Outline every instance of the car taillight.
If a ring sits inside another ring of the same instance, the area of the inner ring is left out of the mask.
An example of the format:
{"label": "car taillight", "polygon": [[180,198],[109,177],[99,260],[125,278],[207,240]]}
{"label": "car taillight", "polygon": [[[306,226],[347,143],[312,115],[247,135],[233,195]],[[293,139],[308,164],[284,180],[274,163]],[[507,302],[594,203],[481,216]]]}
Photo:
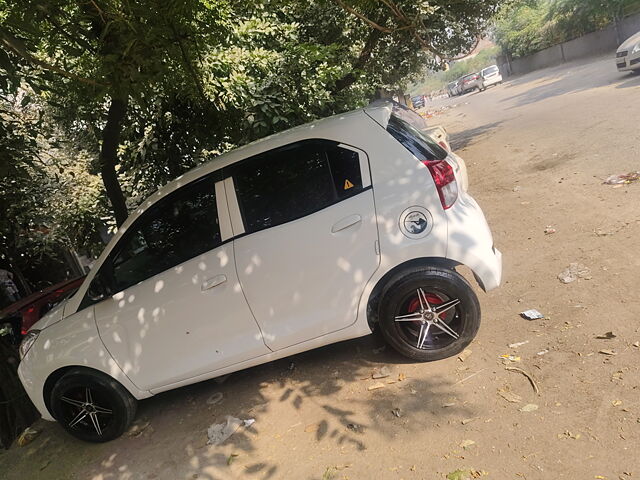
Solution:
{"label": "car taillight", "polygon": [[422,162],[429,170],[436,186],[442,205],[445,210],[450,208],[456,202],[458,195],[458,189],[457,184],[452,166],[445,160],[436,160],[432,161],[426,160]]}

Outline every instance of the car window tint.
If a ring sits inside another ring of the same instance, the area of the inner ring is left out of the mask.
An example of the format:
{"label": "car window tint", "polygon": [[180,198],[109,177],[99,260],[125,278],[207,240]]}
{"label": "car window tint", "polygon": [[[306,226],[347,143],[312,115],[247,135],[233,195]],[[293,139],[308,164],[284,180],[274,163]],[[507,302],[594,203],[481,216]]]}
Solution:
{"label": "car window tint", "polygon": [[239,204],[244,218],[246,232],[250,233],[282,224],[313,213],[329,206],[362,190],[362,180],[357,153],[337,147],[334,141],[309,141],[294,144],[246,160],[231,168]]}
{"label": "car window tint", "polygon": [[483,71],[483,75],[486,75],[494,73],[498,71],[498,68],[494,66],[495,67],[490,67],[484,70]]}
{"label": "car window tint", "polygon": [[339,199],[347,198],[356,194],[363,190],[359,156],[357,152],[336,146],[332,148],[327,149],[326,152],[336,192]]}
{"label": "car window tint", "polygon": [[216,247],[221,243],[215,196],[215,188],[213,179],[205,179],[183,187],[151,207],[125,234],[115,252],[111,266],[111,273],[114,290],[119,291],[137,283]]}
{"label": "car window tint", "polygon": [[391,115],[387,127],[387,131],[420,161],[444,160],[447,156],[447,152],[432,139],[406,122],[394,115]]}

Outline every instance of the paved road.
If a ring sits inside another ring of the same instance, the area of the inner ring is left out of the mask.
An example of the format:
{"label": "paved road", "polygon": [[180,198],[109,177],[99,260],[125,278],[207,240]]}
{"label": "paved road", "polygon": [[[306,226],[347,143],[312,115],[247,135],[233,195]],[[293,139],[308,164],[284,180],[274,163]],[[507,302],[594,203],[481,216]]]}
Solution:
{"label": "paved road", "polygon": [[[637,451],[640,444],[640,349],[632,345],[640,340],[638,299],[640,218],[640,184],[614,188],[601,184],[608,175],[640,169],[639,141],[640,77],[617,73],[610,58],[533,73],[480,93],[441,103],[462,104],[431,119],[448,127],[455,148],[468,162],[472,192],[484,208],[505,261],[505,282],[501,289],[481,295],[483,326],[465,362],[454,358],[430,364],[411,364],[386,348],[373,336],[328,347],[233,375],[223,384],[208,382],[167,393],[141,403],[137,422],[143,432],[102,445],[86,445],[69,438],[56,424],[46,424],[40,437],[27,447],[0,454],[0,478],[157,479],[442,479],[451,471],[471,468],[490,479],[631,479],[640,477]],[[206,446],[206,427],[224,420],[225,415],[257,419],[252,429],[240,430],[222,447]],[[563,286],[555,276],[572,261],[589,266],[591,276]],[[385,365],[393,372],[382,389],[369,391],[371,372]],[[536,307],[550,318],[528,323],[517,312]],[[525,376],[504,367],[517,366],[533,376],[541,391],[537,396]],[[222,402],[213,406],[206,402],[216,391],[224,394]],[[499,393],[516,393],[517,404],[507,401]],[[594,337],[612,331],[616,338],[601,340]],[[505,353],[521,359],[513,363],[500,358]],[[533,403],[539,409],[526,413],[519,409]],[[557,228],[556,234],[544,235],[547,224]],[[507,345],[519,342],[529,342],[514,349]]]}

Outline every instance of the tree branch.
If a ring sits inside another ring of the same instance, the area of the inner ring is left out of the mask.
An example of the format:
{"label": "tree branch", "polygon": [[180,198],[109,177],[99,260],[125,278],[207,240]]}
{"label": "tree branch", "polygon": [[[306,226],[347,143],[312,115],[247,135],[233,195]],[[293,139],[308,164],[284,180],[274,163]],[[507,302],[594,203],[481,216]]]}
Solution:
{"label": "tree branch", "polygon": [[[363,15],[347,5],[341,0],[333,0],[345,10],[368,24],[376,30],[388,34],[406,30],[412,30],[412,36],[421,46],[423,50],[433,53],[445,61],[459,60],[471,55],[479,43],[481,37],[477,37],[474,47],[461,56],[451,57],[440,52],[432,43],[429,38],[423,38],[418,31],[418,21],[425,31],[429,31],[421,18],[417,15],[415,20],[409,19],[402,9],[391,0],[380,0],[381,3],[385,5],[403,26],[393,29],[382,26]],[[336,87],[342,79],[336,81]]]}
{"label": "tree branch", "polygon": [[176,29],[173,23],[169,21],[169,25],[178,44],[185,66],[192,78],[196,86],[196,88],[199,94],[204,101],[207,100],[201,80],[194,68],[192,64],[188,54]]}
{"label": "tree branch", "polygon": [[384,33],[393,33],[394,30],[382,26],[371,20],[365,16],[361,14],[351,7],[347,5],[341,0],[333,0],[341,7],[348,12],[359,18],[368,24],[375,29],[380,31]]}
{"label": "tree branch", "polygon": [[352,65],[351,71],[336,81],[331,91],[334,95],[353,84],[357,79],[355,73],[357,70],[361,70],[367,63],[370,59],[376,44],[381,37],[382,31],[377,29],[371,30],[363,48],[355,62]]}
{"label": "tree branch", "polygon": [[69,34],[55,18],[48,13],[44,7],[41,5],[36,8],[42,12],[50,23],[54,26],[57,31],[59,32],[69,40],[79,46],[84,48],[93,53],[95,53],[95,49],[85,40],[80,38],[76,38]]}
{"label": "tree branch", "polygon": [[4,30],[0,30],[0,43],[12,52],[32,64],[49,71],[55,72],[65,77],[90,85],[104,87],[109,85],[76,75],[61,68],[43,61],[31,55],[27,50],[23,43],[18,39]]}

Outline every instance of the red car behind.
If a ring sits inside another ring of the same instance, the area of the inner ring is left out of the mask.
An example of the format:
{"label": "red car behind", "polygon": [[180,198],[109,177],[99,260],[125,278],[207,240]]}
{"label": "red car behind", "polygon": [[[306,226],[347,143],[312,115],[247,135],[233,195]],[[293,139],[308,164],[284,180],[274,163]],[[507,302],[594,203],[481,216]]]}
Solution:
{"label": "red car behind", "polygon": [[85,279],[85,275],[84,276],[64,281],[33,293],[0,310],[0,323],[11,323],[16,332],[17,340],[20,341],[21,336],[26,334],[29,328],[60,301],[77,290]]}

